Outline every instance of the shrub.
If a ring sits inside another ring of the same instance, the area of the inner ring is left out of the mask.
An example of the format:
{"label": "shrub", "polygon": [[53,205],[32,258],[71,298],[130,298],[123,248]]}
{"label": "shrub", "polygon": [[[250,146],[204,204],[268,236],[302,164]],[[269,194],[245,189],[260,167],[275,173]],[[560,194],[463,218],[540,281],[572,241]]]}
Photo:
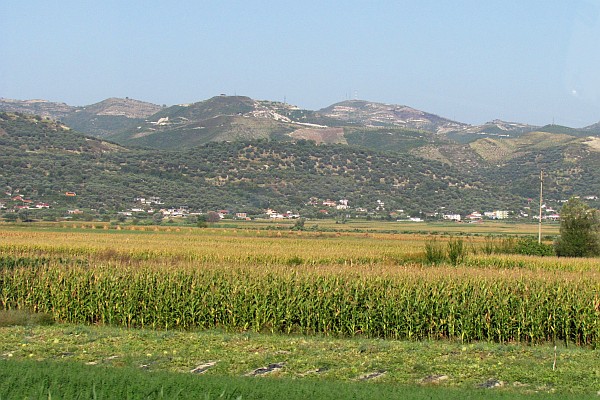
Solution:
{"label": "shrub", "polygon": [[455,266],[461,263],[464,259],[467,253],[467,248],[462,238],[454,239],[456,238],[451,238],[448,243],[447,252],[449,261]]}
{"label": "shrub", "polygon": [[440,243],[439,243],[435,238],[425,243],[425,259],[427,263],[432,264],[437,264],[441,263],[445,261],[445,255],[444,250]]}
{"label": "shrub", "polygon": [[534,237],[526,237],[518,239],[518,240],[514,249],[514,252],[518,254],[540,256],[551,256],[555,255],[554,246],[549,244],[539,243]]}
{"label": "shrub", "polygon": [[591,208],[581,201],[575,198],[571,198],[563,207],[560,214],[561,215],[560,236],[555,245],[556,254],[559,256],[572,257],[591,257],[600,255],[600,211]]}

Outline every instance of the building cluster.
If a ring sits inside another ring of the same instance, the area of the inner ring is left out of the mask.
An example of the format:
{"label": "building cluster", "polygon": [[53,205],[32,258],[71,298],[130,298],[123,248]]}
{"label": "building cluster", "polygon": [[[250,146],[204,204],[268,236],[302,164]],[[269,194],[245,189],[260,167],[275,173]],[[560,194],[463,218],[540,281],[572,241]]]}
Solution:
{"label": "building cluster", "polygon": [[444,220],[460,222],[464,221],[473,222],[479,222],[485,220],[497,220],[508,219],[511,214],[510,211],[504,210],[496,210],[494,211],[489,211],[482,213],[475,211],[463,217],[459,214],[442,214],[442,219]]}
{"label": "building cluster", "polygon": [[[539,220],[540,214],[534,200],[530,198],[529,205],[519,210],[508,210],[474,211],[467,215],[456,213],[448,212],[441,206],[437,212],[420,212],[416,215],[409,215],[402,210],[387,210],[383,200],[377,199],[367,208],[363,207],[351,207],[350,201],[345,198],[337,200],[312,197],[304,204],[313,210],[303,210],[312,217],[321,216],[326,217],[332,215],[338,217],[342,214],[345,218],[378,217],[385,215],[388,219],[402,221],[422,222],[426,220],[438,220],[475,223],[486,220],[527,219]],[[164,218],[184,218],[202,215],[201,211],[191,210],[188,206],[170,207],[165,207],[165,203],[159,196],[135,197],[133,206],[129,210],[119,211],[118,215],[125,217],[139,217],[160,215]],[[51,204],[33,199],[15,190],[5,192],[5,197],[0,199],[0,209],[5,213],[17,213],[23,210],[39,210],[51,208]],[[254,213],[250,215],[244,210],[216,210],[211,212],[217,213],[220,219],[228,219],[249,220],[253,218],[260,218],[273,220],[296,219],[301,218],[300,212],[295,211],[267,208],[259,215]],[[560,216],[557,210],[547,204],[543,204],[541,208],[541,218],[546,221],[560,221]],[[78,209],[72,209],[66,211],[66,217],[85,213]],[[76,192],[67,191],[60,194],[65,197],[72,198],[77,196]],[[591,195],[583,197],[586,201],[598,201],[598,196]],[[569,200],[548,200],[558,203],[558,208]]]}
{"label": "building cluster", "polygon": [[6,192],[7,198],[6,200],[0,200],[0,210],[5,210],[8,212],[17,212],[21,210],[34,210],[49,209],[51,204],[44,202],[38,201],[31,199],[25,197],[21,195],[13,195],[9,192]]}
{"label": "building cluster", "polygon": [[270,209],[267,209],[265,213],[269,218],[270,219],[296,219],[300,218],[300,214],[298,213],[293,213],[292,211],[288,211],[284,213],[280,213],[276,211],[269,208]]}
{"label": "building cluster", "polygon": [[[528,219],[539,219],[539,213],[535,210],[535,206],[525,206],[522,210],[514,211],[504,210],[474,211],[466,215],[457,213],[445,212],[443,206],[436,212],[420,212],[418,216],[410,216],[402,210],[386,210],[385,202],[379,199],[375,200],[370,208],[358,207],[351,207],[349,200],[344,198],[336,200],[311,197],[304,205],[314,207],[312,215],[317,214],[325,217],[331,215],[339,216],[341,211],[346,218],[355,217],[370,217],[384,213],[391,219],[401,221],[421,222],[435,220],[476,223],[487,220]],[[136,206],[126,211],[119,212],[119,214],[128,217],[140,216],[142,214],[161,214],[166,218],[184,218],[202,215],[201,211],[192,211],[186,205],[175,208],[159,207],[165,204],[161,198],[156,196],[149,197],[139,197],[134,199]],[[268,208],[263,210],[261,215],[250,215],[242,210],[236,211],[223,209],[214,211],[221,219],[249,220],[255,218],[260,218],[274,220],[297,219],[302,217],[298,211],[285,211]],[[560,221],[560,216],[555,209],[543,203],[542,208],[542,219],[549,221]],[[598,196],[585,196],[586,200],[597,200]],[[568,200],[558,200],[557,203],[563,203]]]}

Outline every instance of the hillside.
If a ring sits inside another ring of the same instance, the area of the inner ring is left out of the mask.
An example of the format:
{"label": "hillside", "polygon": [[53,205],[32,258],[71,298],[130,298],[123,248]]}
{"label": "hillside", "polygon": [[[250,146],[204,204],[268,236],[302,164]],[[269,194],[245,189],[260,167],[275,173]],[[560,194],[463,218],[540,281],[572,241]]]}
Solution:
{"label": "hillside", "polygon": [[537,131],[551,133],[568,135],[578,137],[582,137],[593,136],[593,132],[587,131],[584,129],[576,129],[560,125],[550,124],[551,125],[546,125],[537,129]]}
{"label": "hillside", "polygon": [[0,112],[0,148],[5,155],[10,153],[29,154],[42,154],[47,153],[58,154],[109,153],[126,149],[114,143],[106,142],[90,136],[86,136],[73,130],[62,123],[51,119],[38,116]]}
{"label": "hillside", "polygon": [[517,139],[498,141],[504,152],[500,151],[498,147],[490,149],[475,142],[472,148],[491,162],[485,172],[490,179],[500,182],[499,186],[517,195],[532,198],[538,197],[538,189],[536,183],[540,170],[544,170],[545,178],[545,191],[548,197],[558,199],[568,199],[571,195],[588,196],[600,196],[600,149],[598,138],[579,138],[567,135],[559,135],[546,132],[532,132]]}
{"label": "hillside", "polygon": [[[424,160],[411,155],[380,152],[344,145],[319,145],[303,140],[295,142],[262,141],[214,142],[185,151],[131,150],[79,134],[50,121],[16,115],[2,114],[0,121],[2,150],[0,161],[4,167],[1,176],[9,196],[16,193],[50,203],[55,207],[77,207],[97,210],[101,212],[131,207],[134,197],[160,196],[166,207],[188,206],[197,209],[227,209],[259,213],[266,207],[301,210],[308,215],[319,210],[306,204],[312,199],[348,199],[352,206],[373,210],[378,206],[377,200],[383,201],[387,210],[403,209],[412,212],[432,212],[442,207],[462,212],[477,208],[496,208],[509,205],[519,206],[520,200],[514,196],[500,192],[487,184],[482,176],[459,173],[439,162]],[[65,192],[76,192],[76,197],[65,197]]]}
{"label": "hillside", "polygon": [[75,111],[76,107],[70,106],[64,103],[60,103],[43,100],[19,100],[0,98],[0,111],[15,113],[21,113],[41,116],[44,117],[48,117],[52,119],[59,120],[72,113]]}
{"label": "hillside", "polygon": [[456,130],[464,127],[467,125],[457,122],[406,106],[400,105],[394,105],[358,100],[349,100],[334,104],[317,112],[318,114],[328,118],[344,122],[349,125],[376,126],[388,127],[389,126],[423,130],[438,133],[442,133],[452,130]]}
{"label": "hillside", "polygon": [[130,99],[111,98],[94,104],[82,107],[70,106],[64,103],[59,103],[42,100],[24,100],[0,99],[0,111],[33,115],[37,115],[60,121],[74,129],[92,136],[103,137],[131,128],[142,122],[147,117],[159,111],[162,107],[151,103]]}
{"label": "hillside", "polygon": [[537,127],[526,124],[511,122],[507,122],[499,120],[494,120],[481,125],[464,127],[460,130],[450,131],[446,133],[447,137],[460,143],[468,143],[479,139],[483,137],[498,138],[506,138],[517,137],[537,129]]}
{"label": "hillside", "polygon": [[589,132],[590,135],[599,136],[600,136],[600,122],[599,122],[592,125],[586,127],[581,130],[583,130]]}
{"label": "hillside", "polygon": [[207,100],[191,104],[172,106],[159,111],[130,129],[121,133],[111,135],[109,139],[128,145],[165,149],[187,148],[213,141],[225,141],[267,139],[281,135],[286,135],[294,130],[289,125],[289,119],[277,114],[274,110],[263,106],[258,102],[243,96],[218,96]]}
{"label": "hillside", "polygon": [[84,107],[78,107],[70,113],[61,118],[60,120],[72,128],[81,132],[98,137],[106,137],[132,128],[144,122],[144,118],[148,117],[160,111],[161,107],[157,105],[132,99],[112,98]]}
{"label": "hillside", "polygon": [[[318,143],[347,143],[339,121],[334,121],[318,115],[314,112],[300,109],[292,105],[276,102],[254,100],[244,96],[225,96],[221,95],[201,102],[168,107],[153,115],[133,129],[110,136],[111,140],[127,145],[165,149],[183,149],[210,142],[267,139],[288,141],[302,139],[313,140]],[[326,121],[331,125],[323,125]]]}
{"label": "hillside", "polygon": [[[166,107],[137,100],[112,98],[85,107],[72,107],[65,104],[34,100],[27,101],[0,99],[0,110],[37,114],[59,120],[74,129],[93,136],[105,138],[129,146],[163,149],[185,149],[215,141],[227,141],[267,139],[285,141],[304,139],[318,143],[355,145],[374,150],[412,152],[449,163],[456,163],[455,153],[469,152],[471,148],[463,146],[483,138],[499,139],[519,137],[533,131],[540,131],[577,137],[600,136],[600,129],[595,125],[579,129],[553,125],[538,127],[521,123],[497,120],[474,126],[458,122],[406,106],[357,100],[344,101],[316,111],[302,109],[290,104],[265,100],[255,100],[245,96],[233,96],[219,95],[203,101]],[[468,157],[458,157],[470,165],[474,162]]]}
{"label": "hillside", "polygon": [[[537,128],[522,124],[493,121],[480,127],[464,125],[446,133],[440,126],[450,122],[440,118],[435,132],[430,124],[417,129],[386,122],[380,106],[365,102],[351,102],[364,120],[354,123],[342,114],[338,105],[324,111],[303,110],[285,103],[255,100],[241,96],[219,96],[197,103],[167,107],[161,107],[127,99],[109,99],[74,113],[85,123],[121,132],[109,136],[110,142],[84,136],[62,122],[20,114],[4,114],[0,123],[1,177],[9,188],[46,196],[58,205],[113,210],[128,206],[135,197],[159,196],[172,206],[186,205],[201,209],[229,208],[258,210],[273,206],[310,212],[315,210],[306,205],[310,199],[347,199],[356,207],[373,210],[381,199],[388,209],[431,212],[446,209],[467,213],[475,209],[504,208],[518,209],[526,203],[525,199],[537,197],[539,171],[544,169],[546,176],[547,195],[556,201],[574,196],[600,196],[600,141],[588,131],[553,125]],[[78,192],[76,198],[64,199],[66,191]],[[139,117],[158,108],[152,116]]]}

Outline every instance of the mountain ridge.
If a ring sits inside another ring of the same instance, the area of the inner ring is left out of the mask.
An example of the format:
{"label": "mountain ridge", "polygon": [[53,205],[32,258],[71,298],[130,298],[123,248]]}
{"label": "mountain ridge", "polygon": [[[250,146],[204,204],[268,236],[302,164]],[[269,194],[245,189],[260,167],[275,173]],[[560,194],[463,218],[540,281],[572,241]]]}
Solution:
{"label": "mountain ridge", "polygon": [[213,141],[268,139],[291,141],[301,138],[314,140],[319,143],[360,143],[368,146],[370,142],[380,143],[386,133],[396,138],[404,136],[416,137],[431,134],[436,135],[438,141],[448,140],[465,144],[473,142],[481,138],[516,137],[537,130],[565,133],[574,136],[600,136],[600,123],[577,129],[552,125],[541,127],[515,122],[507,122],[496,119],[481,125],[472,125],[456,121],[403,105],[381,103],[362,100],[346,100],[315,111],[302,109],[290,104],[265,100],[256,100],[246,96],[232,96],[220,95],[197,102],[167,107],[132,99],[111,98],[87,106],[73,107],[63,103],[54,103],[41,100],[22,100],[0,99],[0,110],[35,113],[60,120],[76,130],[98,137],[106,138],[130,146],[165,148],[183,148]]}

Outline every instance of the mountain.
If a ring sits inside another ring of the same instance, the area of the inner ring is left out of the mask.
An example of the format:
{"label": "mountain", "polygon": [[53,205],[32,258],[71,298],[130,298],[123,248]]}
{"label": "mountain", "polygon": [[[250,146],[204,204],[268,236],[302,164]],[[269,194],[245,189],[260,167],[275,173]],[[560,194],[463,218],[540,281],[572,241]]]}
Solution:
{"label": "mountain", "polygon": [[121,116],[132,119],[142,119],[150,116],[156,113],[162,109],[162,107],[158,105],[146,102],[128,98],[110,98],[91,105],[78,108],[75,112],[80,113],[84,112],[92,115],[103,116]]}
{"label": "mountain", "polygon": [[581,137],[594,136],[594,132],[584,129],[576,129],[564,126],[552,124],[538,128],[537,130],[542,132],[546,132],[559,134],[563,134],[577,137]]}
{"label": "mountain", "polygon": [[0,98],[0,111],[16,113],[20,113],[36,115],[47,117],[57,120],[61,119],[75,111],[76,107],[70,106],[64,103],[60,103],[43,100],[19,100]]}
{"label": "mountain", "polygon": [[394,150],[403,151],[432,140],[431,135],[451,129],[461,129],[468,125],[458,123],[427,113],[403,106],[395,106],[363,101],[350,101],[339,103],[318,111],[304,110],[285,103],[255,100],[242,96],[217,96],[201,102],[168,107],[155,114],[134,129],[109,136],[111,140],[127,145],[170,149],[185,148],[214,141],[225,141],[267,139],[289,141],[301,139],[312,140],[317,143],[357,145],[377,150]]}
{"label": "mountain", "polygon": [[538,127],[526,124],[512,122],[508,122],[500,120],[493,120],[482,125],[470,126],[466,126],[459,130],[449,131],[446,133],[447,137],[460,143],[468,143],[484,137],[506,138],[517,137],[529,132],[536,130]]}
{"label": "mountain", "polygon": [[600,136],[600,122],[599,122],[592,125],[582,128],[582,130],[589,132],[591,134],[596,136]]}
{"label": "mountain", "polygon": [[57,119],[76,130],[129,146],[164,149],[184,149],[215,141],[255,140],[260,139],[291,141],[303,139],[312,140],[317,143],[354,145],[376,150],[408,152],[424,146],[422,150],[434,158],[447,161],[452,153],[454,144],[468,144],[482,138],[514,138],[536,130],[579,137],[600,136],[600,123],[580,129],[551,125],[540,127],[520,123],[497,120],[474,126],[458,122],[406,106],[356,100],[343,101],[317,111],[307,110],[285,103],[253,99],[243,96],[230,96],[220,95],[203,101],[166,107],[137,100],[112,98],[85,107],[72,107],[65,104],[36,100],[23,101],[6,99],[0,99],[0,110],[37,114]]}
{"label": "mountain", "polygon": [[106,137],[114,134],[134,127],[138,124],[143,123],[144,119],[158,112],[162,107],[154,104],[132,99],[110,98],[103,101],[88,106],[78,107],[60,119],[65,123],[74,129],[98,137]]}
{"label": "mountain", "polygon": [[[0,203],[8,201],[16,193],[28,198],[49,203],[57,214],[73,208],[93,209],[99,215],[133,207],[135,197],[161,197],[165,207],[187,206],[196,210],[228,209],[258,214],[268,207],[280,210],[299,210],[302,215],[317,217],[319,208],[310,204],[312,199],[348,199],[352,206],[374,210],[380,201],[385,203],[386,210],[402,209],[410,213],[445,211],[465,213],[494,209],[525,210],[528,198],[536,198],[539,187],[539,171],[544,169],[547,198],[557,200],[576,196],[600,195],[600,138],[575,136],[536,131],[513,137],[484,137],[467,144],[446,141],[439,134],[396,128],[344,128],[347,144],[318,145],[313,141],[250,140],[209,142],[196,147],[176,150],[134,149],[81,134],[60,123],[43,117],[0,112],[0,179],[5,187],[5,198],[0,198]],[[402,151],[386,149],[384,143],[390,143]],[[369,147],[380,146],[379,150],[371,150],[360,141],[368,140]],[[66,192],[77,193],[72,197],[65,196]]]}
{"label": "mountain", "polygon": [[61,121],[72,128],[93,136],[104,137],[133,127],[142,122],[147,117],[159,111],[162,107],[154,104],[132,99],[109,98],[98,103],[82,107],[70,106],[64,103],[58,103],[41,100],[24,100],[0,99],[0,111],[21,113],[42,116]]}
{"label": "mountain", "polygon": [[214,141],[226,141],[268,139],[286,140],[299,139],[310,139],[320,143],[345,143],[342,131],[314,123],[314,112],[303,110],[284,103],[254,100],[244,96],[217,96],[207,100],[190,104],[178,105],[166,108],[149,117],[137,126],[124,132],[109,136],[111,140],[128,145],[168,149],[187,148]]}
{"label": "mountain", "polygon": [[124,145],[168,149],[187,148],[214,141],[225,141],[267,139],[289,141],[302,139],[313,140],[317,143],[354,144],[375,149],[396,149],[401,151],[423,143],[424,137],[451,129],[456,130],[468,126],[408,107],[354,100],[335,104],[319,111],[305,110],[286,103],[256,100],[243,96],[225,96],[221,95],[200,102],[164,107],[136,100],[111,98],[92,105],[81,107],[72,107],[62,104],[62,113],[56,103],[37,101],[17,101],[7,100],[0,104],[0,109],[34,114],[42,110],[41,105],[48,111],[43,115],[60,120],[74,129],[94,136],[106,138]]}
{"label": "mountain", "polygon": [[545,173],[545,191],[551,198],[564,200],[574,195],[600,195],[600,137],[581,137],[538,130],[511,137],[484,137],[466,144],[447,143],[440,146],[428,145],[418,147],[410,152],[424,158],[440,161],[464,173],[477,174],[486,178],[487,182],[502,191],[507,191],[515,195],[532,199],[539,195],[539,174],[542,169]]}
{"label": "mountain", "polygon": [[333,104],[328,107],[317,111],[318,114],[331,119],[341,121],[349,125],[360,125],[378,127],[400,127],[427,131],[437,133],[444,133],[448,131],[464,128],[466,124],[457,122],[406,106],[400,105],[394,105],[358,100],[349,100]]}

